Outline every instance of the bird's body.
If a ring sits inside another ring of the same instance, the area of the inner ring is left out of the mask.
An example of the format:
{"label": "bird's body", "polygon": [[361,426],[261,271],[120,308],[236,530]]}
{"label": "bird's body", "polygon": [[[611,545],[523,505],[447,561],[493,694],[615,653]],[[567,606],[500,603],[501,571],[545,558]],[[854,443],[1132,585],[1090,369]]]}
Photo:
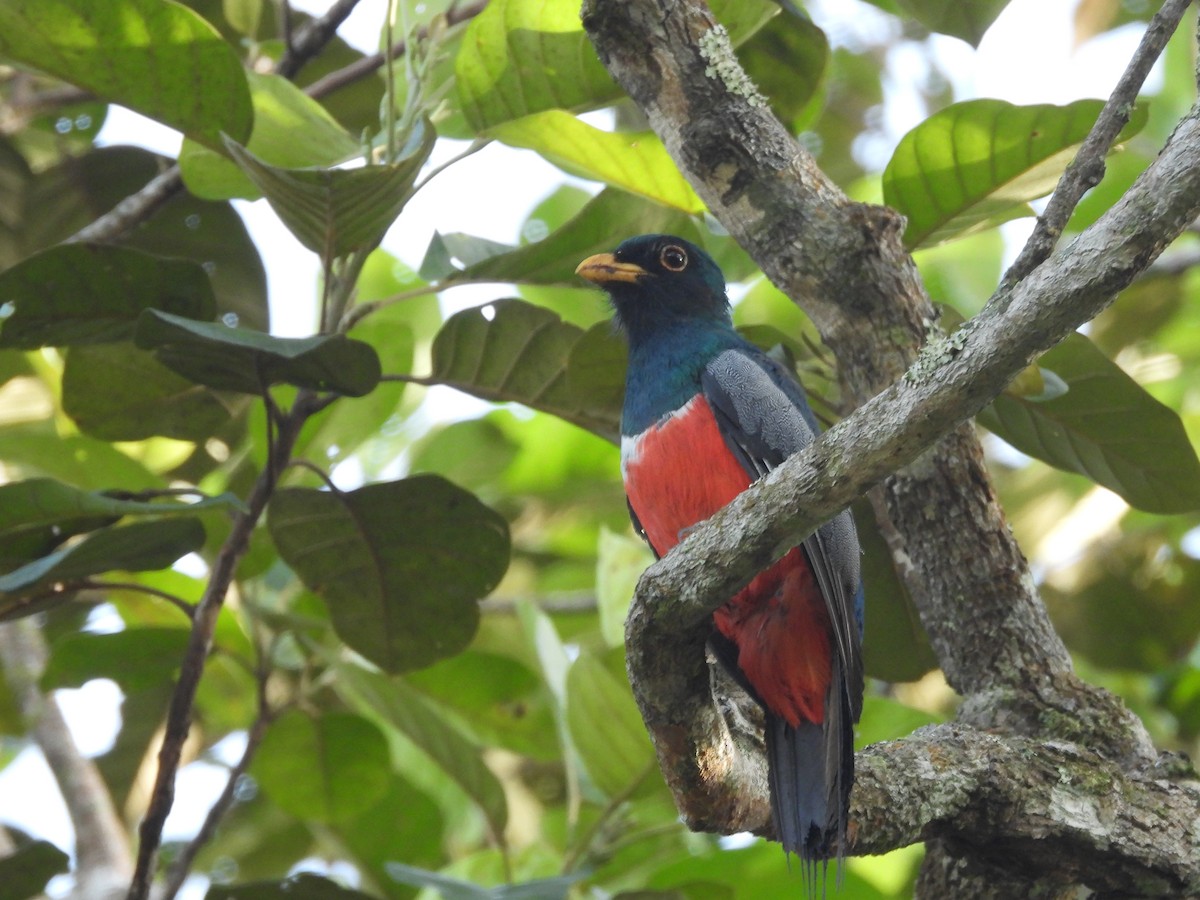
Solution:
{"label": "bird's body", "polygon": [[[647,235],[624,242],[615,253],[590,257],[577,271],[607,289],[631,350],[622,420],[622,471],[633,522],[660,558],[697,524],[710,517],[767,472],[814,439],[818,428],[799,384],[785,370],[733,330],[722,275],[710,258],[694,245],[673,236]],[[759,575],[714,614],[713,648],[726,667],[764,709],[775,835],[787,850],[810,862],[845,850],[846,807],[853,776],[852,727],[861,709],[861,593],[858,543],[848,513],[842,513]]]}

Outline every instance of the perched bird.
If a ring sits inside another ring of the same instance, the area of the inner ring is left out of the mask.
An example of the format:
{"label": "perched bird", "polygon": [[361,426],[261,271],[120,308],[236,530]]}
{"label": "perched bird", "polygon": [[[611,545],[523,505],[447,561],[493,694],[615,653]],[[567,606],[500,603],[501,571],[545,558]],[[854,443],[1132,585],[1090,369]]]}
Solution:
{"label": "perched bird", "polygon": [[[612,253],[593,255],[578,265],[577,274],[605,289],[611,299],[617,323],[629,342],[629,362],[622,419],[621,466],[633,525],[660,558],[680,542],[692,527],[711,516],[752,483],[814,440],[819,428],[800,385],[787,370],[742,337],[733,328],[723,275],[712,259],[694,244],[670,235],[644,235],[626,240]],[[788,852],[798,854],[812,874],[814,862],[845,851],[848,802],[853,779],[853,726],[861,712],[863,681],[861,649],[863,607],[858,539],[849,513],[844,511],[758,576],[714,614],[713,648],[717,657],[765,711],[770,797],[776,837]]]}

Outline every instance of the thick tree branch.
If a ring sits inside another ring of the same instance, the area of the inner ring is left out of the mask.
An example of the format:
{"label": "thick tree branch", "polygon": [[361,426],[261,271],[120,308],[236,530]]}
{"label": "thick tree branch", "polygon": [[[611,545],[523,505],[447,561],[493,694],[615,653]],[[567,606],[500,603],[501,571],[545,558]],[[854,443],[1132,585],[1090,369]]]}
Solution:
{"label": "thick tree branch", "polygon": [[76,837],[76,896],[98,898],[117,896],[131,873],[129,840],[108,790],[94,763],[79,752],[60,709],[53,696],[42,692],[38,683],[46,667],[47,647],[33,620],[22,619],[0,626],[0,663],[38,746],[41,750],[62,794]]}
{"label": "thick tree branch", "polygon": [[[627,629],[631,680],[669,782],[687,820],[698,829],[766,828],[761,771],[751,736],[712,702],[703,650],[710,612],[758,571],[869,487],[882,481],[882,502],[875,505],[902,539],[893,549],[949,681],[965,696],[960,721],[1005,732],[1079,742],[1129,772],[1155,758],[1142,725],[1113,697],[1077,680],[993,494],[969,418],[1031,361],[1105,306],[1192,220],[1200,206],[1200,126],[1193,110],[1160,158],[1122,201],[1066,250],[1044,263],[949,341],[933,328],[934,312],[900,239],[903,223],[892,211],[849,202],[766,109],[732,80],[712,77],[711,15],[699,2],[589,0],[583,7],[584,23],[605,64],[640,106],[706,204],[778,285],[806,309],[839,359],[844,387],[861,409],[732,504],[644,575]],[[923,835],[953,834],[938,844],[985,867],[993,858],[973,848],[994,839],[984,826],[963,833],[950,827]],[[1076,855],[1055,871],[1083,871],[1094,864],[1085,845],[1064,839],[1057,852]],[[860,810],[895,810],[900,796],[887,794]],[[1108,855],[1130,862],[1138,849],[1115,842]],[[954,809],[930,809],[931,821],[956,822]],[[1170,862],[1168,882],[1195,878]],[[931,345],[916,355],[928,332]],[[1067,216],[1075,200],[1062,201]]]}

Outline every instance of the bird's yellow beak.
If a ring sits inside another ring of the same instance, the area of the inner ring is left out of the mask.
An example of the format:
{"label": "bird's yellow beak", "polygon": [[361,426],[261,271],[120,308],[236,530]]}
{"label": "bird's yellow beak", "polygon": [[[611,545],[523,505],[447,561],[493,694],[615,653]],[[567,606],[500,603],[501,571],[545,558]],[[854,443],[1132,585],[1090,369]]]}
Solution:
{"label": "bird's yellow beak", "polygon": [[581,262],[574,272],[581,277],[601,286],[611,282],[620,282],[635,283],[643,276],[648,274],[646,270],[637,264],[618,261],[613,253],[601,253],[589,257]]}

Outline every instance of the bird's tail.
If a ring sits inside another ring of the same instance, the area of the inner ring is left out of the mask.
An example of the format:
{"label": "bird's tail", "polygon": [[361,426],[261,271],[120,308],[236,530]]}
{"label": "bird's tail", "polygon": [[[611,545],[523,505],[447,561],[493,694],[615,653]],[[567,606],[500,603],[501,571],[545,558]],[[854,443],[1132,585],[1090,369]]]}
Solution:
{"label": "bird's tail", "polygon": [[853,783],[853,723],[848,703],[834,695],[826,705],[825,723],[802,722],[794,728],[784,718],[766,712],[766,747],[768,760],[770,797],[776,836],[786,851],[800,856],[809,883],[816,881],[817,863],[836,855],[839,867],[846,850],[846,831],[850,791]]}

